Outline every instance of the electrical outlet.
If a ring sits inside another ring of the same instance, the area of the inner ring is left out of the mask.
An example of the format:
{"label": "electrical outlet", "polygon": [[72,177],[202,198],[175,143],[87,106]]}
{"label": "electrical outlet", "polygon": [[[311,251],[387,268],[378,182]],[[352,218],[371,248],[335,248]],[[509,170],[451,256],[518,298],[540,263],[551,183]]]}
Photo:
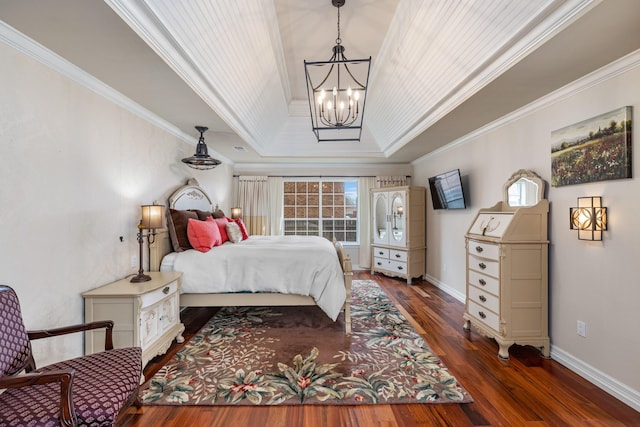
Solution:
{"label": "electrical outlet", "polygon": [[131,267],[133,268],[137,267],[138,264],[137,257],[136,255],[132,255],[131,258]]}
{"label": "electrical outlet", "polygon": [[587,332],[586,329],[586,323],[582,321],[578,320],[577,323],[577,333],[579,336],[586,337]]}

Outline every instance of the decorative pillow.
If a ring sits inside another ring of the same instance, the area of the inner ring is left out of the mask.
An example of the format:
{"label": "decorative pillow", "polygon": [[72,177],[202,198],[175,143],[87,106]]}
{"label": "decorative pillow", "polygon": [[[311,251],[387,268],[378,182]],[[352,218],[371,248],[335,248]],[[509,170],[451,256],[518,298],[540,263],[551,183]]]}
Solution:
{"label": "decorative pillow", "polygon": [[171,221],[168,221],[170,230],[170,234],[174,251],[178,252],[193,248],[189,241],[187,233],[188,219],[198,219],[197,213],[188,211],[169,209]]}
{"label": "decorative pillow", "polygon": [[233,221],[236,223],[237,223],[241,231],[242,235],[242,239],[245,240],[248,238],[248,233],[246,227],[241,218],[238,218]]}
{"label": "decorative pillow", "polygon": [[225,218],[226,216],[222,210],[218,209],[217,209],[212,212],[212,215],[215,220],[216,219],[221,218]]}
{"label": "decorative pillow", "polygon": [[242,233],[239,226],[236,222],[228,222],[226,225],[226,231],[230,241],[233,243],[237,243],[243,240],[242,235]]}
{"label": "decorative pillow", "polygon": [[190,218],[188,221],[188,238],[193,248],[201,252],[207,252],[213,247],[219,245],[221,240],[219,230],[217,224],[210,220],[202,221]]}
{"label": "decorative pillow", "polygon": [[213,219],[218,225],[220,233],[222,239],[222,243],[224,243],[229,240],[226,229],[226,225],[228,222],[225,216],[224,218],[219,218]]}
{"label": "decorative pillow", "polygon": [[196,213],[199,220],[204,221],[209,217],[212,217],[212,212],[199,210],[197,209],[191,209],[188,211],[194,212]]}

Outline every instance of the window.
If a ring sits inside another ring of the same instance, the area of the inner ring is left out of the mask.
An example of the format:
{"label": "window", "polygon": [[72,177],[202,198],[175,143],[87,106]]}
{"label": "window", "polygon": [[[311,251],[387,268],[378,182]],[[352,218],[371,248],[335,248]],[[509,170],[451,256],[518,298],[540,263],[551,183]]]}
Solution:
{"label": "window", "polygon": [[359,240],[358,231],[358,221],[357,200],[358,186],[356,180],[329,180],[318,179],[314,180],[284,180],[284,235],[319,235],[331,240],[335,237],[338,241],[348,244],[358,244]]}

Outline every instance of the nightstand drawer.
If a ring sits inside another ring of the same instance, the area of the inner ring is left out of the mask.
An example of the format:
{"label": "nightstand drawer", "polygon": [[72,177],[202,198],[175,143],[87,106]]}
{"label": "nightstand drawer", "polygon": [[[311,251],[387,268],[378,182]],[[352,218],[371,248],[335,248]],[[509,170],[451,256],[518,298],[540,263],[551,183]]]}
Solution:
{"label": "nightstand drawer", "polygon": [[140,296],[143,308],[148,307],[162,300],[168,296],[173,294],[177,292],[178,286],[177,280],[170,283],[155,290],[151,292],[146,293]]}

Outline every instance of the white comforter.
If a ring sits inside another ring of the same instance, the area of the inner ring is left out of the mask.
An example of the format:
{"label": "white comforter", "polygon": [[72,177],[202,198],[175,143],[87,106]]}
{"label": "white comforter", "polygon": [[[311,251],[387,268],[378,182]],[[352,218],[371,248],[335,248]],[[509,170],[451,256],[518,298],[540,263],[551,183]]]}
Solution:
{"label": "white comforter", "polygon": [[163,271],[171,270],[183,272],[182,293],[224,293],[248,291],[306,295],[312,297],[320,308],[332,319],[336,319],[346,298],[343,273],[333,244],[325,238],[314,236],[250,236],[247,240],[236,243],[227,242],[204,253],[192,249],[182,252],[169,254],[163,262],[161,267]]}

